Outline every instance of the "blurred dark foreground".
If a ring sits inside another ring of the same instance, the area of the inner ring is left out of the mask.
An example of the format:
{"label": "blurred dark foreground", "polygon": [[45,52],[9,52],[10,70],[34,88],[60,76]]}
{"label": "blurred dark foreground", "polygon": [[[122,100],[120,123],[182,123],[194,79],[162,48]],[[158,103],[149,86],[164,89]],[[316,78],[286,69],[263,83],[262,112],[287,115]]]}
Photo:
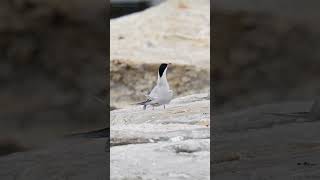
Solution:
{"label": "blurred dark foreground", "polygon": [[106,65],[108,54],[106,27],[106,6],[105,1],[58,1],[14,0],[12,1],[0,1],[0,100],[0,155],[6,154],[17,151],[22,151],[34,146],[45,144],[58,137],[74,132],[103,128],[107,126],[107,106],[97,101],[94,96],[105,99],[106,91]]}

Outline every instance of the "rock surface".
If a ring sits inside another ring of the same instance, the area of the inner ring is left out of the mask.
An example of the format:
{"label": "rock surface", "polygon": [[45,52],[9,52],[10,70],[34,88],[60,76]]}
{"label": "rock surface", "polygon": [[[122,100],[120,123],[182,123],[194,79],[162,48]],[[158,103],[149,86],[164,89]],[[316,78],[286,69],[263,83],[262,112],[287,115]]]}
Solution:
{"label": "rock surface", "polygon": [[[214,117],[213,134],[214,149],[211,155],[213,160],[211,163],[211,177],[214,179],[235,179],[239,180],[256,179],[284,180],[299,179],[320,179],[320,173],[319,168],[320,162],[319,149],[320,151],[319,134],[320,123],[319,119],[309,119],[308,116],[301,116],[299,112],[307,112],[311,109],[312,101],[306,101],[304,102],[292,102],[263,105],[238,111],[231,113],[217,115]],[[283,113],[287,114],[297,113],[299,116],[288,116],[290,115],[278,116],[269,113]]]}
{"label": "rock surface", "polygon": [[210,101],[207,94],[198,94],[175,99],[164,109],[161,107],[156,107],[153,111],[152,108],[143,111],[142,107],[136,107],[125,109],[115,110],[111,112],[110,141],[111,146],[110,151],[111,179],[209,179],[210,175]]}
{"label": "rock surface", "polygon": [[[210,117],[209,98],[207,94],[198,94],[175,99],[165,109],[158,107],[153,110],[152,109],[142,110],[142,107],[136,107],[111,111],[111,128],[110,153],[111,179],[209,179],[210,173]],[[0,157],[0,176],[1,180],[28,180],[41,179],[56,180],[60,179],[77,180],[102,180],[109,179],[109,168],[108,155],[105,150],[110,150],[106,143],[107,138],[98,138],[93,136],[84,138],[77,135],[52,143],[48,146],[26,152],[14,153],[6,156]],[[95,131],[100,135],[100,131]]]}
{"label": "rock surface", "polygon": [[120,107],[124,107],[130,103],[142,100],[155,83],[157,76],[157,69],[160,63],[167,62],[174,63],[169,69],[167,76],[171,87],[177,96],[206,92],[209,88],[210,54],[210,0],[204,0],[195,1],[189,0],[184,1],[172,0],[138,13],[116,19],[110,20],[110,53],[111,65],[110,69],[111,101],[111,106]]}

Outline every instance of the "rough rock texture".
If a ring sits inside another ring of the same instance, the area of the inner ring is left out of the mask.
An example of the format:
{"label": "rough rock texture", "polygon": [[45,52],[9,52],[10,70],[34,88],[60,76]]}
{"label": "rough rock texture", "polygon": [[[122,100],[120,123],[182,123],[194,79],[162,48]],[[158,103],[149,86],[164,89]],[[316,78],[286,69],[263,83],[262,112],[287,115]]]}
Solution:
{"label": "rough rock texture", "polygon": [[156,80],[157,76],[157,69],[160,63],[167,62],[173,63],[168,72],[168,80],[176,96],[198,93],[207,91],[209,87],[210,55],[210,0],[201,0],[197,1],[187,0],[184,1],[172,0],[138,13],[116,19],[110,20],[110,44],[111,72],[110,76],[111,82],[111,106],[122,107],[134,102],[142,100],[146,94],[150,91]]}
{"label": "rough rock texture", "polygon": [[90,179],[95,180],[105,180],[109,178],[108,169],[109,167],[107,159],[107,152],[105,152],[105,145],[106,139],[102,138],[103,139],[71,139],[54,143],[47,147],[40,150],[36,150],[28,152],[18,153],[13,154],[0,158],[0,176],[1,180],[38,180],[42,179],[53,180],[61,180],[65,179],[72,180],[86,180]]}
{"label": "rough rock texture", "polygon": [[205,179],[209,179],[210,175],[210,169],[209,165],[210,159],[210,101],[207,94],[198,94],[175,99],[164,109],[161,107],[156,107],[153,111],[151,107],[144,111],[141,107],[137,107],[125,109],[115,110],[111,112],[110,142],[111,146],[110,151],[111,179]]}
{"label": "rough rock texture", "polygon": [[[257,179],[283,180],[300,179],[310,179],[315,180],[320,178],[320,173],[319,169],[320,159],[319,153],[320,149],[319,137],[320,119],[310,119],[301,112],[307,112],[311,110],[312,101],[306,101],[304,102],[292,102],[262,105],[231,113],[219,114],[214,117],[213,129],[214,139],[214,149],[211,155],[213,160],[211,163],[211,177],[214,179],[234,179],[238,180]],[[272,113],[296,114],[299,116],[279,115],[269,114]],[[316,112],[320,112],[319,106]]]}

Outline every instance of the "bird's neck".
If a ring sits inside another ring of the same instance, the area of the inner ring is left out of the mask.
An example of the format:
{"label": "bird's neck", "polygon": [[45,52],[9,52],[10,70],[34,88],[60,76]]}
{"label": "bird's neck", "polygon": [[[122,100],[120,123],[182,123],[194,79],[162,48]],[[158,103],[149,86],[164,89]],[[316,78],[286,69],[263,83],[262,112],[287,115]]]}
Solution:
{"label": "bird's neck", "polygon": [[158,84],[159,86],[163,86],[169,88],[169,86],[166,76],[165,72],[162,76],[161,78],[158,74]]}

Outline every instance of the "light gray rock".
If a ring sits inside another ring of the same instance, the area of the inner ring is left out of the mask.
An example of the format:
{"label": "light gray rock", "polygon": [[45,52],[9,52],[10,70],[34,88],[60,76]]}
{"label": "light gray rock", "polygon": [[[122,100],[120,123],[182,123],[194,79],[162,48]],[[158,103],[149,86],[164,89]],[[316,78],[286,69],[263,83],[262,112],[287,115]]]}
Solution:
{"label": "light gray rock", "polygon": [[150,108],[144,111],[141,106],[111,111],[110,141],[111,145],[110,151],[111,179],[205,179],[209,179],[210,174],[210,101],[207,94],[198,94],[175,99],[164,109],[161,107],[157,107],[153,110]]}

